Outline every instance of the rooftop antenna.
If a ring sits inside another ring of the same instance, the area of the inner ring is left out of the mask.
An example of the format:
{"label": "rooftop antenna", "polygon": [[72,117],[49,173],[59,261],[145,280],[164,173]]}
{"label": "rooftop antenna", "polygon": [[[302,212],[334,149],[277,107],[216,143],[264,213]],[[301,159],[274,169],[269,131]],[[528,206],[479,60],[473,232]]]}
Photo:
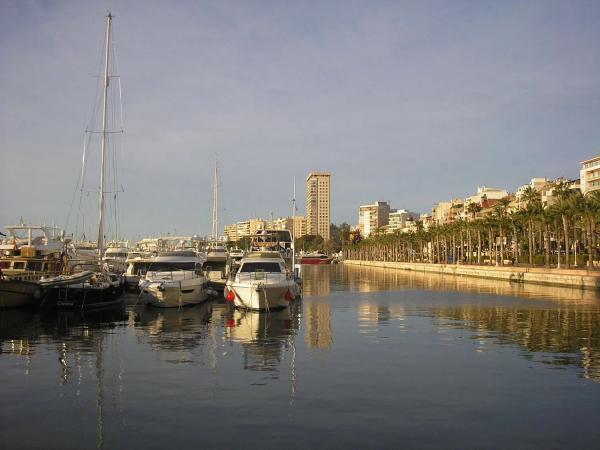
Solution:
{"label": "rooftop antenna", "polygon": [[213,204],[212,223],[211,238],[215,243],[218,238],[218,156],[215,152],[215,165],[213,185]]}

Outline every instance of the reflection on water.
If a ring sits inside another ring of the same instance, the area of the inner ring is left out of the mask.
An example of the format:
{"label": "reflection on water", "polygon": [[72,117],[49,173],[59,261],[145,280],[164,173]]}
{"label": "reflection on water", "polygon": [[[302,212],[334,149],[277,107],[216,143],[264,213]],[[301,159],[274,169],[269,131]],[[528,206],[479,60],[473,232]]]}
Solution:
{"label": "reflection on water", "polygon": [[166,356],[169,363],[191,363],[193,359],[189,351],[205,345],[208,334],[208,325],[211,321],[212,305],[206,302],[199,305],[179,309],[175,308],[152,308],[144,306],[137,306],[130,311],[129,324],[134,326],[134,332],[142,341],[146,341],[154,350]]}
{"label": "reflection on water", "polygon": [[241,344],[243,352],[243,368],[258,371],[278,371],[283,351],[291,348],[293,344],[293,337],[297,334],[300,318],[300,302],[296,302],[292,307],[267,313],[262,312],[239,310],[231,310],[230,317],[227,323],[227,336],[231,341]]}
{"label": "reflection on water", "polygon": [[[596,304],[600,299],[600,294],[596,291],[573,288],[509,282],[503,280],[499,280],[438,274],[422,272],[397,270],[375,267],[343,265],[333,266],[328,275],[332,289],[348,290],[356,292],[377,292],[399,288],[412,289],[420,289],[440,291],[454,291],[486,294],[555,300],[562,300],[579,304]],[[324,286],[318,289],[324,293],[330,292]],[[314,293],[309,290],[309,295],[323,295],[320,293]]]}
{"label": "reflection on water", "polygon": [[325,349],[330,347],[333,341],[333,337],[331,321],[331,305],[327,303],[306,299],[304,303],[305,336],[306,344],[309,349]]}
{"label": "reflection on water", "polygon": [[528,352],[527,357],[535,357],[533,353],[551,353],[541,358],[541,362],[554,365],[574,365],[582,368],[584,377],[600,381],[600,311],[598,306],[591,309],[577,307],[550,309],[536,307],[524,308],[493,307],[478,305],[464,305],[456,307],[432,308],[432,314],[437,318],[442,320],[439,327],[466,328],[474,332],[473,338],[481,341],[490,340],[500,344],[518,344]]}
{"label": "reflection on water", "polygon": [[[295,430],[313,426],[312,415],[327,424],[332,417],[344,417],[349,428],[368,422],[365,410],[400,416],[399,405],[416,392],[421,396],[409,407],[416,411],[445,400],[454,390],[444,372],[457,360],[465,364],[464,372],[452,377],[470,379],[469,390],[476,390],[500,373],[510,387],[520,388],[528,376],[541,386],[554,381],[551,374],[565,374],[557,383],[577,389],[584,380],[600,381],[600,300],[596,292],[373,268],[336,265],[304,267],[304,298],[286,309],[269,313],[236,310],[223,301],[179,309],[159,309],[130,305],[125,308],[88,315],[77,313],[44,314],[28,309],[0,311],[0,397],[16,407],[13,415],[0,411],[0,436],[12,447],[26,432],[26,423],[18,420],[19,415],[45,412],[43,417],[32,417],[42,425],[40,437],[32,436],[28,446],[44,448],[44,432],[51,433],[58,447],[90,447],[107,448],[148,443],[143,436],[140,442],[129,442],[125,436],[133,427],[156,426],[158,420],[147,414],[149,409],[163,421],[184,419],[176,413],[182,403],[198,417],[207,417],[252,403],[271,421],[279,420],[282,406],[299,409],[286,417]],[[215,439],[210,446],[218,447],[218,439],[229,435],[225,419],[203,438]],[[188,446],[183,433],[172,442],[156,439],[155,447]],[[73,431],[61,414],[82,425],[76,442],[68,443]],[[239,420],[238,426],[256,426],[254,410]],[[433,394],[419,388],[421,378],[441,387]],[[526,376],[519,368],[531,365],[541,371]],[[338,415],[340,410],[356,408],[355,415]],[[377,403],[368,410],[357,406],[370,401]],[[386,390],[374,392],[372,385],[386,385]],[[396,391],[416,382],[409,393]],[[460,412],[461,404],[448,400],[452,407]],[[53,398],[40,409],[40,399]],[[369,446],[359,439],[355,446]],[[396,398],[385,392],[392,389]]]}

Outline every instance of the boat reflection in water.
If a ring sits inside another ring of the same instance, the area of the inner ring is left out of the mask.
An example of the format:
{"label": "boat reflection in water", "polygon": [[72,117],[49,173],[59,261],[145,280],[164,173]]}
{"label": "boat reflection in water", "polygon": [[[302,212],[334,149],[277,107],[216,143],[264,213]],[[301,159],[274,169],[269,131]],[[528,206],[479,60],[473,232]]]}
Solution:
{"label": "boat reflection in water", "polygon": [[[121,418],[124,410],[122,382],[122,359],[115,359],[114,349],[106,349],[107,336],[118,333],[117,329],[126,323],[127,313],[123,306],[84,314],[80,311],[47,311],[43,313],[34,309],[21,309],[0,312],[0,356],[7,354],[25,357],[25,382],[30,384],[28,395],[21,398],[21,408],[29,409],[29,418],[41,413],[28,406],[37,397],[59,389],[59,394],[54,400],[49,412],[42,408],[43,420],[47,433],[34,433],[27,436],[26,446],[33,448],[47,448],[49,431],[65,436],[73,431],[73,424],[79,419],[73,405],[79,397],[88,398],[94,410],[86,417],[95,418],[86,422],[79,431],[94,440],[96,448],[105,448],[105,438],[106,404],[109,403],[109,420]],[[109,402],[105,401],[105,392],[108,386],[114,388]],[[15,433],[21,437],[25,434],[19,430],[20,425],[13,424]],[[106,370],[104,359],[109,352],[110,369]],[[46,358],[54,353],[54,358]]]}
{"label": "boat reflection in water", "polygon": [[245,369],[260,371],[277,371],[283,357],[284,350],[290,349],[295,350],[294,343],[294,337],[298,332],[300,322],[301,300],[297,300],[284,309],[268,312],[232,309],[226,323],[227,327],[227,336],[231,341],[241,344],[243,351],[243,365]]}
{"label": "boat reflection in water", "polygon": [[148,343],[156,351],[167,356],[168,362],[177,363],[189,363],[193,361],[190,351],[206,345],[208,331],[212,313],[212,303],[206,301],[202,304],[180,308],[152,308],[144,306],[132,307],[129,324],[133,325],[135,334]]}

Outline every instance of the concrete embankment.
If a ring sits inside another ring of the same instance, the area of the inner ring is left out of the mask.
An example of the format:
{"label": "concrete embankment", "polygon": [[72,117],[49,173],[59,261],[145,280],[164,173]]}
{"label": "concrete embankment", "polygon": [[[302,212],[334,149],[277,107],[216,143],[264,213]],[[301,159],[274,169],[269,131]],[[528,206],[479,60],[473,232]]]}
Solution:
{"label": "concrete embankment", "polygon": [[508,266],[500,267],[488,266],[429,264],[424,263],[388,262],[376,261],[346,260],[344,264],[387,268],[421,272],[428,272],[441,274],[496,279],[519,283],[530,283],[571,287],[585,289],[600,289],[600,273],[584,270],[575,270],[536,268]]}

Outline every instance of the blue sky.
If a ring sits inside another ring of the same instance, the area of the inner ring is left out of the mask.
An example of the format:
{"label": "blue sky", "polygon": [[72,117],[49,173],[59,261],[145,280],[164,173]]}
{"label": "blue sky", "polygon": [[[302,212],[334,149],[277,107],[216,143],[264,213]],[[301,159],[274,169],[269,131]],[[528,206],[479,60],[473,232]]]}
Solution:
{"label": "blue sky", "polygon": [[[373,1],[218,1],[44,2],[0,0],[0,144],[3,175],[0,179],[0,226],[23,219],[64,225],[81,164],[83,134],[93,104],[107,10],[114,14],[114,38],[122,84],[126,136],[119,160],[121,233],[131,238],[160,233],[204,234],[210,231],[214,153],[219,153],[221,172],[221,224],[250,217],[289,214],[292,178],[297,177],[300,211],[304,212],[304,180],[309,171],[332,171],[332,212],[334,222],[357,222],[359,204],[389,199],[394,207],[428,212],[434,202],[472,194],[481,184],[513,190],[535,176],[578,178],[579,162],[600,153],[600,57],[600,3],[596,1],[468,1],[427,2]],[[97,219],[90,209],[85,224],[92,229]]]}

